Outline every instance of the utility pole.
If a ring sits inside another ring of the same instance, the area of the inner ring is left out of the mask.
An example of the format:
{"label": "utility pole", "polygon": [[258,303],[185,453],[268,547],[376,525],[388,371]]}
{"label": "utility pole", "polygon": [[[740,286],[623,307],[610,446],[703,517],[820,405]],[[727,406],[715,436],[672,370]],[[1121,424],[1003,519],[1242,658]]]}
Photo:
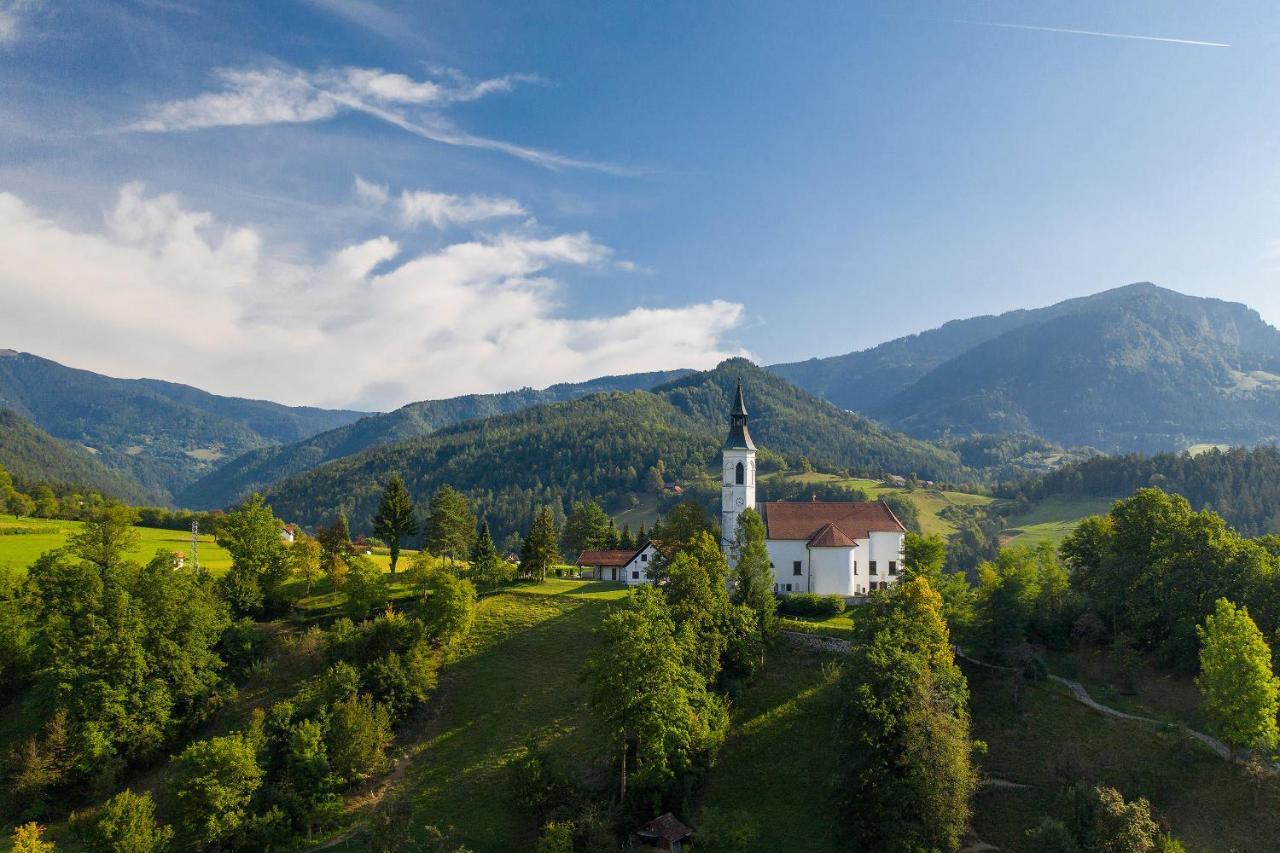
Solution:
{"label": "utility pole", "polygon": [[191,526],[191,558],[193,571],[199,571],[198,552],[198,541],[199,527],[198,520],[193,519]]}

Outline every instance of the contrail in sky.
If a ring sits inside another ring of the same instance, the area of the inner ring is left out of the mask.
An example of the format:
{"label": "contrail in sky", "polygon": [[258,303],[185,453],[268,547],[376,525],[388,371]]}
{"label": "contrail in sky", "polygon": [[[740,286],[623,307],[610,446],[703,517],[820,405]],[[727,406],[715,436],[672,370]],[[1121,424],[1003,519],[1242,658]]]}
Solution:
{"label": "contrail in sky", "polygon": [[1231,44],[1208,41],[1172,38],[1134,34],[1105,32],[1097,31],[997,22],[957,19],[949,19],[953,23],[998,28],[1083,35],[1109,38],[1147,41],[1221,48],[1231,47]]}

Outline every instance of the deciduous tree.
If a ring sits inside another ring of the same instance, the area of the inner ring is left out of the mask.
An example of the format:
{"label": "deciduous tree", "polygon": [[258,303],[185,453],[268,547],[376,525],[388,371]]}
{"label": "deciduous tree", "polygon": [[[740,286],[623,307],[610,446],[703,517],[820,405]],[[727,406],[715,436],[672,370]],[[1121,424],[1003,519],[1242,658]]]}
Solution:
{"label": "deciduous tree", "polygon": [[1201,692],[1209,730],[1235,749],[1275,748],[1278,740],[1277,720],[1279,680],[1273,675],[1270,648],[1245,608],[1238,608],[1225,598],[1220,598],[1198,632],[1202,645],[1200,656],[1201,673],[1195,680]]}
{"label": "deciduous tree", "polygon": [[170,783],[170,789],[182,827],[194,840],[209,844],[216,844],[230,838],[248,818],[250,802],[262,783],[264,773],[258,763],[254,744],[240,733],[195,742],[174,759],[174,770]]}

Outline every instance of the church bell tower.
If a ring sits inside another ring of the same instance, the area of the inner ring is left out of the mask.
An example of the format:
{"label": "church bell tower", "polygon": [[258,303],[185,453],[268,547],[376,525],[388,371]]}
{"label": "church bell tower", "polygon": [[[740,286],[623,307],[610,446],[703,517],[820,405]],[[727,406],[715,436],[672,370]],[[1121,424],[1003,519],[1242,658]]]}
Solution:
{"label": "church bell tower", "polygon": [[731,414],[731,423],[729,432],[723,448],[723,462],[721,524],[721,549],[728,553],[734,539],[739,515],[747,507],[755,508],[756,448],[750,436],[747,424],[747,415],[741,379],[737,381],[735,402]]}

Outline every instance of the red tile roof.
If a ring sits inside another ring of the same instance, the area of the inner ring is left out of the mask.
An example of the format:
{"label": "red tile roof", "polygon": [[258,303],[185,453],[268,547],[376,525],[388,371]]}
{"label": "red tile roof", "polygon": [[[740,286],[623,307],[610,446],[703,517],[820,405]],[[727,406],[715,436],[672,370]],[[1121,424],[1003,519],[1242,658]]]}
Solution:
{"label": "red tile roof", "polygon": [[577,566],[588,566],[619,567],[624,566],[639,552],[635,550],[622,550],[608,549],[606,550],[587,550],[582,552],[577,561]]}
{"label": "red tile roof", "polygon": [[883,501],[866,502],[764,502],[759,507],[766,526],[766,534],[769,539],[786,540],[811,540],[823,532],[824,527],[830,525],[850,540],[868,539],[871,531],[906,533],[905,528]]}
{"label": "red tile roof", "polygon": [[854,547],[857,543],[832,523],[828,522],[809,540],[808,545],[812,547]]}

